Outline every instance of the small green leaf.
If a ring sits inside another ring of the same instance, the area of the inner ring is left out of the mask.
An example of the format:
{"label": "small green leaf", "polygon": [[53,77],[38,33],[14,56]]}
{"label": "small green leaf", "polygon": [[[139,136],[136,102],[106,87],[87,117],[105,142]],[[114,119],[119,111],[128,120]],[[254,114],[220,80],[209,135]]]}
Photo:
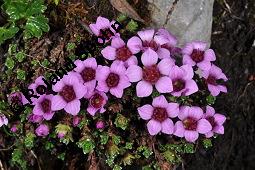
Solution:
{"label": "small green leaf", "polygon": [[146,157],[144,158],[149,158],[153,153],[148,147],[144,147],[144,150],[142,154]]}
{"label": "small green leaf", "polygon": [[121,141],[121,137],[116,135],[113,135],[112,137],[114,144],[118,145]]}
{"label": "small green leaf", "polygon": [[18,69],[17,72],[17,79],[22,80],[26,80],[26,72],[24,70]]}
{"label": "small green leaf", "polygon": [[74,43],[68,43],[66,47],[67,51],[70,51],[75,49],[76,48],[76,44]]}
{"label": "small green leaf", "polygon": [[18,52],[16,55],[16,57],[18,61],[18,62],[22,62],[26,57],[25,53],[23,52]]}
{"label": "small green leaf", "polygon": [[116,126],[117,127],[122,128],[120,129],[125,130],[127,127],[129,122],[127,118],[124,116],[120,114],[117,114],[117,116],[114,123]]}
{"label": "small green leaf", "polygon": [[127,19],[127,16],[121,13],[117,18],[116,20],[119,22],[122,22]]}
{"label": "small green leaf", "polygon": [[92,151],[95,147],[95,145],[93,141],[89,138],[86,138],[81,140],[77,143],[78,147],[82,149],[84,154],[86,154]]}
{"label": "small green leaf", "polygon": [[131,32],[135,32],[138,28],[138,26],[137,22],[131,19],[131,22],[130,20],[126,27],[127,30]]}
{"label": "small green leaf", "polygon": [[106,133],[102,133],[101,135],[100,133],[100,140],[101,138],[100,143],[103,145],[107,144],[109,137],[110,136]]}
{"label": "small green leaf", "polygon": [[183,149],[184,153],[194,153],[195,151],[194,144],[189,143],[185,143],[187,144],[184,144],[184,151]]}
{"label": "small green leaf", "polygon": [[122,167],[116,164],[115,166],[114,164],[113,170],[122,170]]}
{"label": "small green leaf", "polygon": [[5,67],[6,65],[8,69],[12,70],[14,67],[15,63],[13,59],[9,57],[8,56],[5,63]]}
{"label": "small green leaf", "polygon": [[213,105],[215,103],[216,97],[214,96],[210,95],[206,97],[206,101],[207,101],[209,105]]}
{"label": "small green leaf", "polygon": [[203,142],[203,146],[207,149],[212,147],[213,146],[211,140],[212,139],[204,139]]}
{"label": "small green leaf", "polygon": [[48,32],[50,28],[49,29],[48,20],[45,16],[41,15],[37,15],[39,16],[30,16],[28,19],[24,28],[25,28],[24,35],[25,33],[24,38],[27,39],[34,37],[38,37],[37,38],[41,37],[43,32]]}
{"label": "small green leaf", "polygon": [[42,63],[42,64],[44,67],[48,67],[50,64],[49,60],[45,59],[44,59]]}
{"label": "small green leaf", "polygon": [[15,35],[19,30],[19,28],[14,26],[14,25],[8,28],[2,27],[0,27],[0,46],[3,42],[4,43],[5,40],[13,38]]}
{"label": "small green leaf", "polygon": [[36,136],[32,133],[30,132],[26,135],[24,143],[27,148],[29,149],[33,148],[34,144],[34,139]]}
{"label": "small green leaf", "polygon": [[56,157],[59,159],[63,161],[65,160],[65,157],[66,153],[64,152],[60,154]]}

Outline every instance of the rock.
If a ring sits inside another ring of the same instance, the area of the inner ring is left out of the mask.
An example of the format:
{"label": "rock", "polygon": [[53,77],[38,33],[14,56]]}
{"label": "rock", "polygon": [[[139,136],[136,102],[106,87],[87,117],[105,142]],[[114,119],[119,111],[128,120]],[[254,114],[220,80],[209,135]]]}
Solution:
{"label": "rock", "polygon": [[168,13],[172,7],[175,0],[148,0],[149,4],[149,8],[151,9],[152,26],[158,28],[163,27],[165,22],[167,23],[164,27],[172,33],[178,38],[179,42],[179,46],[181,46],[187,42],[189,42],[193,40],[197,40],[204,41],[210,44],[211,33],[212,23],[212,16],[213,6],[214,0],[178,0],[170,16],[168,21],[166,22],[166,18]]}

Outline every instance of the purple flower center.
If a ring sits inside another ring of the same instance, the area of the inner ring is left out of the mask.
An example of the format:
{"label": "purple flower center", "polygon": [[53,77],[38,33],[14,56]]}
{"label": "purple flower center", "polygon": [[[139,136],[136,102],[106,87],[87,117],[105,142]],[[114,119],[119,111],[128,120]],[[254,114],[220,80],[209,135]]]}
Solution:
{"label": "purple flower center", "polygon": [[159,50],[158,49],[158,45],[155,41],[151,40],[150,42],[146,41],[144,41],[142,45],[144,46],[142,47],[149,48],[150,48],[154,50],[155,51]]}
{"label": "purple flower center", "polygon": [[107,78],[106,81],[107,86],[111,88],[114,87],[116,87],[119,83],[119,79],[120,81],[119,75],[118,75],[114,73],[110,73]]}
{"label": "purple flower center", "polygon": [[44,113],[49,113],[51,110],[51,101],[47,99],[45,99],[39,104],[41,104],[41,108]]}
{"label": "purple flower center", "polygon": [[16,95],[11,97],[11,104],[15,104],[22,105],[22,96],[19,94]]}
{"label": "purple flower center", "polygon": [[122,47],[118,49],[117,49],[116,53],[116,57],[119,61],[120,60],[124,62],[129,59],[132,55],[132,53],[128,48],[124,46],[125,47]]}
{"label": "purple flower center", "polygon": [[158,81],[161,76],[159,71],[156,65],[151,65],[153,66],[145,67],[143,70],[143,78],[144,80],[149,82],[153,84],[154,84]]}
{"label": "purple flower center", "polygon": [[100,36],[107,39],[108,41],[113,35],[111,34],[113,34],[110,29],[111,28],[107,28],[103,29],[100,29],[100,31],[99,36]]}
{"label": "purple flower center", "polygon": [[214,76],[210,75],[209,75],[206,81],[208,84],[217,85],[216,78]]}
{"label": "purple flower center", "polygon": [[197,121],[194,119],[189,117],[183,121],[184,128],[187,130],[196,130],[197,128]]}
{"label": "purple flower center", "polygon": [[185,86],[185,82],[183,80],[179,79],[178,79],[174,81],[173,84],[173,91],[177,92],[182,90],[182,88],[183,90]]}
{"label": "purple flower center", "polygon": [[101,96],[101,95],[97,93],[93,95],[90,99],[90,105],[95,108],[101,108],[103,104],[104,100],[103,96]]}
{"label": "purple flower center", "polygon": [[85,83],[86,82],[96,79],[95,78],[96,73],[95,69],[87,67],[85,67],[81,73],[80,73]]}
{"label": "purple flower center", "polygon": [[210,116],[205,119],[208,120],[210,123],[213,129],[216,125],[216,124],[215,120],[213,116]]}
{"label": "purple flower center", "polygon": [[73,86],[65,85],[62,90],[59,94],[61,95],[59,96],[62,96],[66,102],[70,102],[74,100],[76,97],[75,90],[74,92]]}
{"label": "purple flower center", "polygon": [[191,55],[192,60],[196,62],[197,63],[201,62],[202,60],[203,62],[204,56],[204,51],[200,51],[199,49],[194,49]]}
{"label": "purple flower center", "polygon": [[165,108],[156,107],[155,109],[154,107],[152,118],[160,122],[162,122],[167,119],[168,115],[167,116],[167,112]]}

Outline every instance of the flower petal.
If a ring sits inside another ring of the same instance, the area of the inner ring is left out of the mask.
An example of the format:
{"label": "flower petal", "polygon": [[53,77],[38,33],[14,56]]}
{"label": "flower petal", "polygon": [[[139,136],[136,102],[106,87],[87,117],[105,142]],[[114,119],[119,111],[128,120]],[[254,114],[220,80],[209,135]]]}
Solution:
{"label": "flower petal", "polygon": [[174,129],[174,133],[172,133],[176,136],[180,137],[184,137],[184,134],[185,130],[182,122],[181,121],[177,121],[175,124]]}
{"label": "flower petal", "polygon": [[97,62],[95,58],[87,58],[87,59],[83,61],[84,66],[87,67],[95,69],[97,68]]}
{"label": "flower petal", "polygon": [[172,80],[178,79],[182,79],[185,75],[185,74],[184,70],[179,67],[175,65],[176,66],[171,67],[170,71],[169,76]]}
{"label": "flower petal", "polygon": [[220,134],[224,134],[224,127],[222,126],[217,126],[216,129],[215,127],[213,131],[216,133]]}
{"label": "flower petal", "polygon": [[126,71],[126,69],[123,62],[121,61],[115,61],[111,64],[110,71],[115,73],[119,75],[121,75],[125,73]]}
{"label": "flower petal", "polygon": [[180,68],[184,70],[186,74],[185,75],[183,78],[183,79],[188,80],[193,78],[194,74],[193,68],[189,65],[184,65],[180,67]]}
{"label": "flower petal", "polygon": [[182,120],[186,119],[189,115],[188,116],[190,107],[188,106],[181,106],[180,109],[180,113],[179,111],[178,117],[181,121]]}
{"label": "flower petal", "polygon": [[214,85],[208,84],[208,90],[210,91],[212,96],[218,96],[220,92],[220,91],[218,87]]}
{"label": "flower petal", "polygon": [[161,123],[162,129],[161,131],[166,134],[173,134],[174,130],[174,126],[173,121],[168,118],[169,119],[167,119]]}
{"label": "flower petal", "polygon": [[111,46],[117,49],[122,47],[125,46],[125,42],[119,37],[114,37],[116,38],[113,38],[111,42]]}
{"label": "flower petal", "polygon": [[199,63],[197,63],[197,66],[202,70],[209,70],[211,67],[211,63],[208,61],[204,61],[206,60],[203,61]]}
{"label": "flower petal", "polygon": [[104,48],[101,52],[101,53],[103,56],[105,58],[109,60],[114,60],[116,57],[116,48],[115,48],[111,46],[108,46]]}
{"label": "flower petal", "polygon": [[95,116],[95,114],[98,110],[98,108],[93,108],[95,107],[88,106],[87,111],[91,116]]}
{"label": "flower petal", "polygon": [[170,51],[164,48],[159,48],[157,51],[158,56],[160,59],[169,58],[170,58]]}
{"label": "flower petal", "polygon": [[197,131],[202,134],[205,134],[212,130],[212,126],[211,126],[210,122],[205,119],[202,119],[198,121],[197,127]]}
{"label": "flower petal", "polygon": [[105,28],[110,27],[110,21],[106,18],[99,16],[97,19],[96,24],[98,29],[102,29]]}
{"label": "flower petal", "polygon": [[156,82],[155,86],[158,92],[163,93],[169,93],[173,91],[173,88],[172,81],[169,77],[165,76],[163,77],[162,77]]}
{"label": "flower petal", "polygon": [[192,60],[190,56],[185,54],[183,57],[183,64],[186,65],[195,66],[196,63]]}
{"label": "flower petal", "polygon": [[156,52],[149,48],[150,49],[148,49],[142,54],[141,59],[142,62],[144,66],[151,66],[157,63],[158,59],[158,56]]}
{"label": "flower petal", "polygon": [[172,118],[177,117],[177,116],[179,112],[179,104],[177,103],[169,103],[167,109],[168,116]]}
{"label": "flower petal", "polygon": [[127,46],[132,53],[132,54],[136,54],[141,51],[142,43],[141,39],[136,36],[135,36],[131,38],[130,38],[127,43]]}
{"label": "flower petal", "polygon": [[73,86],[73,90],[74,88],[75,94],[77,99],[81,99],[83,96],[84,98],[84,96],[87,92],[87,88],[82,84],[80,83],[75,84]]}
{"label": "flower petal", "polygon": [[215,109],[214,108],[210,106],[206,106],[206,111],[205,115],[208,116],[214,116],[215,112]]}
{"label": "flower petal", "polygon": [[185,139],[189,142],[193,142],[193,143],[197,140],[199,135],[198,132],[194,131],[186,130],[184,133]]}
{"label": "flower petal", "polygon": [[214,51],[211,49],[207,49],[209,50],[206,50],[204,54],[205,60],[210,61],[215,61],[216,59],[216,57]]}
{"label": "flower petal", "polygon": [[205,51],[207,44],[204,42],[198,41],[194,41],[196,42],[192,42],[193,46],[195,49],[199,49],[201,51]]}
{"label": "flower petal", "polygon": [[96,79],[99,80],[105,80],[108,76],[110,72],[110,68],[106,66],[103,66],[99,65],[96,71]]}
{"label": "flower petal", "polygon": [[153,114],[153,107],[151,105],[147,104],[143,106],[138,108],[138,112],[141,118],[145,120],[147,120],[151,119],[151,118]]}
{"label": "flower petal", "polygon": [[111,88],[110,91],[111,94],[118,98],[121,98],[123,94],[123,90],[124,89],[120,88],[114,87],[116,88]]}
{"label": "flower petal", "polygon": [[140,67],[136,65],[131,65],[133,66],[128,67],[127,71],[126,69],[126,74],[130,82],[137,82],[141,80],[142,78],[143,73],[142,72],[142,68],[140,68]]}
{"label": "flower petal", "polygon": [[149,30],[139,31],[137,33],[142,40],[142,41],[146,41],[150,42],[153,38],[154,34],[154,30],[152,29]]}
{"label": "flower petal", "polygon": [[187,96],[192,94],[198,91],[199,90],[197,85],[195,81],[193,80],[189,80],[185,82],[185,87],[187,90],[185,92],[186,97]]}
{"label": "flower petal", "polygon": [[214,116],[214,118],[218,125],[222,125],[226,120],[226,117],[224,115],[216,113]]}
{"label": "flower petal", "polygon": [[77,115],[80,110],[80,104],[81,106],[80,100],[74,100],[68,103],[67,104],[64,109],[67,113],[69,113],[73,115]]}
{"label": "flower petal", "polygon": [[56,83],[56,84],[52,86],[53,91],[58,92],[60,92],[65,85],[63,81],[64,80],[61,80]]}
{"label": "flower petal", "polygon": [[127,59],[125,63],[125,67],[128,67],[132,65],[137,65],[138,63],[137,57],[133,55],[134,56],[131,56],[128,60]]}
{"label": "flower petal", "polygon": [[138,97],[146,97],[150,95],[152,93],[153,89],[152,85],[149,83],[145,81],[141,81],[137,84],[136,89],[136,93]]}
{"label": "flower petal", "polygon": [[199,107],[195,106],[191,106],[193,107],[190,107],[188,114],[188,116],[196,120],[197,120],[201,119],[203,115],[203,110]]}
{"label": "flower petal", "polygon": [[34,106],[33,110],[33,114],[36,115],[43,115],[44,113],[41,108],[39,103],[38,103]]}
{"label": "flower petal", "polygon": [[58,95],[56,95],[52,97],[51,104],[51,110],[55,111],[63,109],[67,104],[65,100],[60,96]]}
{"label": "flower petal", "polygon": [[150,120],[147,124],[147,128],[151,136],[152,134],[152,136],[158,134],[161,130],[161,123],[158,122],[152,119],[153,120]]}
{"label": "flower petal", "polygon": [[107,92],[109,91],[109,87],[107,86],[106,82],[102,81],[98,81],[97,87],[96,88],[98,91]]}
{"label": "flower petal", "polygon": [[164,58],[166,59],[162,59],[158,64],[157,67],[159,70],[161,74],[165,75],[169,75],[171,69],[174,65],[174,61],[170,58]]}
{"label": "flower petal", "polygon": [[168,102],[164,96],[162,95],[159,96],[154,98],[152,104],[153,107],[158,107],[167,108],[168,106]]}

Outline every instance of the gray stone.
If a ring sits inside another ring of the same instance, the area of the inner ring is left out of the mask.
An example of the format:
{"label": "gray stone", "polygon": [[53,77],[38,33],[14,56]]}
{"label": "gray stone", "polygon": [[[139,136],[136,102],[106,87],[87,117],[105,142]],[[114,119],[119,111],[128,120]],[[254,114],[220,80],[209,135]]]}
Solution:
{"label": "gray stone", "polygon": [[[176,5],[165,26],[165,28],[174,34],[178,38],[179,42],[179,46],[181,46],[187,42],[191,41],[196,40],[204,41],[210,44],[211,33],[212,23],[212,16],[213,6],[214,0],[179,0]],[[173,5],[174,0],[148,0],[150,9],[151,9],[152,26],[158,28],[163,27],[167,19],[167,15]]]}

